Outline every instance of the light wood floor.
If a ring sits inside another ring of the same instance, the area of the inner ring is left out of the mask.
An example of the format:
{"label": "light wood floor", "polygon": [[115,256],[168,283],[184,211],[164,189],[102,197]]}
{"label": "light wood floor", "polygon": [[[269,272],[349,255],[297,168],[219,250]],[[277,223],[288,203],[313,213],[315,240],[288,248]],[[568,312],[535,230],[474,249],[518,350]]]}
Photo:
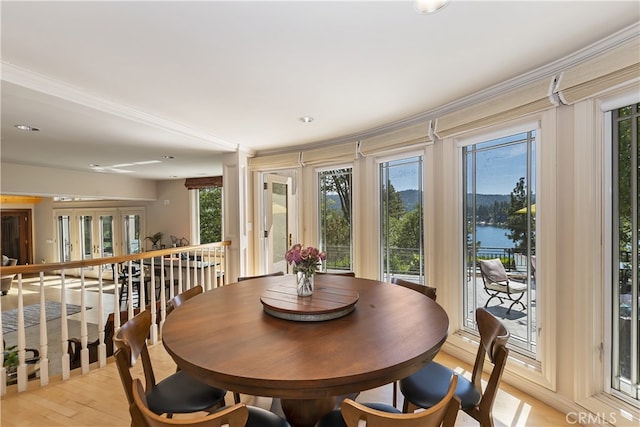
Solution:
{"label": "light wood floor", "polygon": [[[93,370],[84,376],[74,371],[71,379],[64,382],[54,379],[48,387],[41,389],[32,381],[27,392],[18,393],[14,386],[9,386],[7,394],[0,402],[0,425],[4,427],[21,426],[130,426],[130,421],[126,400],[115,364],[111,361],[105,368]],[[569,425],[563,414],[535,399],[503,383],[493,409],[496,426],[532,426],[547,427]],[[161,344],[149,347],[157,380],[175,372],[175,365]],[[380,402],[391,403],[392,389],[390,385],[361,393],[357,400],[365,402]],[[436,360],[467,375],[471,367],[440,352]],[[271,398],[256,398],[249,396],[243,396],[243,400],[250,404],[278,411],[277,399],[274,403]],[[456,426],[478,426],[477,422],[460,411]],[[142,376],[141,367],[138,363],[136,375]],[[230,392],[226,398],[230,404],[232,399]]]}

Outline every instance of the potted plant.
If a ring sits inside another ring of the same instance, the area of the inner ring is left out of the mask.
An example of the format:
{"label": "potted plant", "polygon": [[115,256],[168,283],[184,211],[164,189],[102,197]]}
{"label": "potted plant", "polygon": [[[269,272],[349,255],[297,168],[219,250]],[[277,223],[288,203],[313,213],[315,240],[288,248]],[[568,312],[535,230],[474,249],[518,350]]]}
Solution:
{"label": "potted plant", "polygon": [[[14,384],[17,380],[17,369],[20,364],[17,345],[13,345],[5,348],[3,353],[4,357],[4,361],[3,365],[6,369],[7,372],[8,384]],[[25,363],[27,366],[27,375],[29,379],[34,378],[39,370],[39,365],[40,359],[38,350],[28,348],[24,350],[33,354],[33,357],[25,358]]]}
{"label": "potted plant", "polygon": [[9,374],[15,373],[16,369],[19,364],[18,350],[16,345],[8,346],[4,351],[4,361],[3,365],[7,370]]}
{"label": "potted plant", "polygon": [[154,234],[146,237],[145,239],[149,239],[152,243],[152,249],[158,249],[159,247],[158,243],[162,240],[163,236],[163,232],[157,232]]}

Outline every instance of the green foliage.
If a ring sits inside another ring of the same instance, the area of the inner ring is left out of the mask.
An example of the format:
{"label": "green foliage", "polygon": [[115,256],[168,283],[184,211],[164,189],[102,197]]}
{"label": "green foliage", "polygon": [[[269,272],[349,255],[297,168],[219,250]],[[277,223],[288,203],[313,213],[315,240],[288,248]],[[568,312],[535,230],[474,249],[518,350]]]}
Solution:
{"label": "green foliage", "polygon": [[19,365],[19,360],[17,346],[13,345],[5,348],[4,353],[4,360],[3,367],[13,367]]}
{"label": "green foliage", "polygon": [[516,184],[514,189],[511,193],[510,213],[507,220],[507,227],[510,231],[506,236],[513,241],[516,249],[526,251],[527,223],[527,214],[516,213],[519,210],[527,207],[527,194],[525,184],[525,178],[521,177]]}
{"label": "green foliage", "polygon": [[217,187],[213,188],[199,189],[200,221],[200,244],[217,242],[222,240],[222,188]]}
{"label": "green foliage", "polygon": [[153,245],[157,245],[162,239],[164,235],[162,232],[157,232],[154,234],[146,237],[144,238],[151,241]]}

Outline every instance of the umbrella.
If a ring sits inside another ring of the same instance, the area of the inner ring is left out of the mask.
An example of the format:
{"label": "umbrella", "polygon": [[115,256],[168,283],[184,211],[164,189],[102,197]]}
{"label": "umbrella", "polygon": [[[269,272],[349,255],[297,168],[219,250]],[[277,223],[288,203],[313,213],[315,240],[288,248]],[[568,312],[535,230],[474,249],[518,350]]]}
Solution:
{"label": "umbrella", "polygon": [[[527,206],[516,211],[515,213],[519,214],[523,214],[527,213]],[[536,213],[536,204],[532,204],[531,207],[531,213],[535,215]]]}

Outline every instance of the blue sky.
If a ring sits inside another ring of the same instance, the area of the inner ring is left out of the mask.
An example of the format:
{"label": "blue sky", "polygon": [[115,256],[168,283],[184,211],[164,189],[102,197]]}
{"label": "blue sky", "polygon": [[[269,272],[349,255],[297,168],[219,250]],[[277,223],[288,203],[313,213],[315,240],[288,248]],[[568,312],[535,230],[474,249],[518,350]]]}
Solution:
{"label": "blue sky", "polygon": [[[476,184],[478,194],[510,194],[520,177],[526,176],[526,144],[515,144],[484,151],[478,151],[477,156]],[[417,188],[418,172],[416,163],[412,163],[405,166],[396,166],[391,168],[389,173],[392,184],[397,191]]]}

